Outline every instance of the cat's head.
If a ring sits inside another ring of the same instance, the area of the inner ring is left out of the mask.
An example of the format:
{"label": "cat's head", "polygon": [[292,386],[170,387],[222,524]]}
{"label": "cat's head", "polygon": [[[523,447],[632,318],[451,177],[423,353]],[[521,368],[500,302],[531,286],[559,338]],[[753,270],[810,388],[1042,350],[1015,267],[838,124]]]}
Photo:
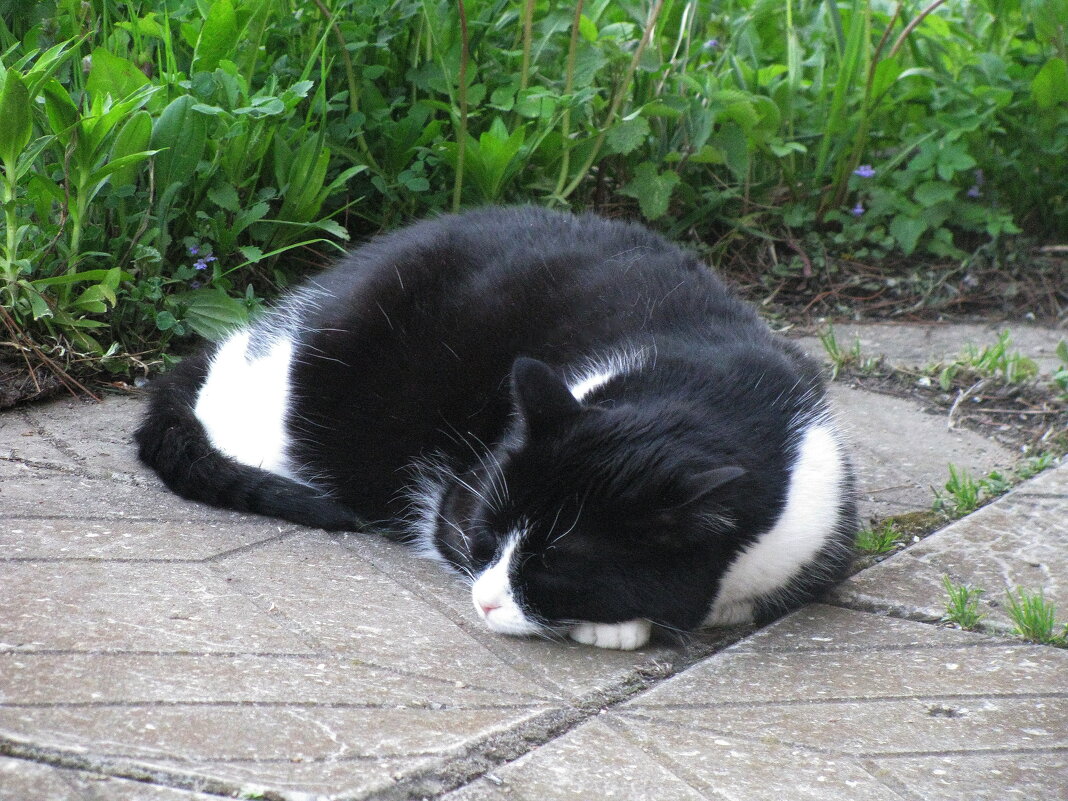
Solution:
{"label": "cat's head", "polygon": [[700,624],[716,591],[716,578],[738,544],[732,533],[740,495],[746,491],[745,469],[734,460],[710,454],[693,435],[692,410],[652,404],[585,405],[574,397],[563,380],[546,364],[530,359],[518,359],[512,370],[515,427],[499,451],[459,479],[445,498],[437,537],[441,553],[474,577],[473,595],[476,607],[490,628],[501,633],[528,634],[582,622],[614,623],[643,618],[667,627],[688,630]]}

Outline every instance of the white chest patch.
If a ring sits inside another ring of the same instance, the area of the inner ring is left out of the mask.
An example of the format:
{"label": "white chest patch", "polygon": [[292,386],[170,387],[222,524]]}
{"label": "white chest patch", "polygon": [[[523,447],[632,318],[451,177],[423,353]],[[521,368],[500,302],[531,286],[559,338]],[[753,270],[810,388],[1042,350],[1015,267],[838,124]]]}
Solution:
{"label": "white chest patch", "polygon": [[211,443],[216,449],[239,462],[289,478],[296,478],[291,469],[287,457],[289,438],[285,428],[285,418],[290,396],[289,371],[293,353],[293,341],[287,337],[277,338],[261,358],[249,358],[248,351],[250,332],[244,330],[236,333],[223,343],[212,359],[208,375],[197,397],[195,413],[205,429]]}
{"label": "white chest patch", "polygon": [[509,571],[520,534],[513,534],[498,556],[497,560],[479,575],[472,588],[472,599],[477,612],[491,630],[498,633],[522,636],[537,633],[542,627],[527,618],[514,599],[509,578]]}
{"label": "white chest patch", "polygon": [[728,625],[752,621],[753,601],[781,588],[817,554],[831,535],[838,520],[838,509],[845,477],[845,468],[839,443],[830,425],[817,423],[804,432],[790,476],[784,508],[774,526],[739,554],[723,576],[718,594],[705,621],[705,625]]}

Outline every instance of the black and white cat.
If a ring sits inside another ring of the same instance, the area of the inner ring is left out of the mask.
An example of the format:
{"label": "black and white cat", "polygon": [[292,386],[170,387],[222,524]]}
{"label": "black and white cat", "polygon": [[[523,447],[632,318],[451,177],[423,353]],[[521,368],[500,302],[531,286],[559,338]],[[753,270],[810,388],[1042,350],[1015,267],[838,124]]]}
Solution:
{"label": "black and white cat", "polygon": [[471,578],[474,605],[490,629],[509,635],[564,632],[580,642],[624,650],[645,644],[654,624],[677,630],[771,618],[818,593],[840,577],[848,564],[855,521],[852,470],[827,408],[818,371],[793,345],[776,336],[695,257],[637,225],[520,207],[484,209],[430,220],[373,240],[285,299],[262,319],[191,359],[157,382],[137,437],[141,456],[175,492],[189,498],[333,530],[368,528],[396,532],[420,550]]}

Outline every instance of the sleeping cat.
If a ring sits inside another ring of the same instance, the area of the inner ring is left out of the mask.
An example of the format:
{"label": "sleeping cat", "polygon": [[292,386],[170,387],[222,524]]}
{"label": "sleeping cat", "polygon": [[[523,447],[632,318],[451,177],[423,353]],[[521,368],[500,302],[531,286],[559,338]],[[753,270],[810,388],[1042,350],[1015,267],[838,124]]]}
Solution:
{"label": "sleeping cat", "polygon": [[331,530],[371,529],[394,533],[470,579],[475,610],[492,631],[515,635],[566,633],[580,642],[624,650],[645,644],[654,624],[673,631],[769,619],[817,594],[841,576],[848,564],[856,519],[851,467],[828,411],[817,369],[791,344],[776,336],[695,257],[637,225],[528,207],[488,208],[426,221],[373,240],[289,296],[255,323],[189,359],[157,382],[137,437],[141,456],[174,491],[188,498]]}

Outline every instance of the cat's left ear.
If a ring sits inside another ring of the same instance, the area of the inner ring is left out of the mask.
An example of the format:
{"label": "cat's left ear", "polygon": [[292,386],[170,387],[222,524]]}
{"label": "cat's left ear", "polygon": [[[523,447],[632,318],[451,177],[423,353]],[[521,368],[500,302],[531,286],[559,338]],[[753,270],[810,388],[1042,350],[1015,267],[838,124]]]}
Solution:
{"label": "cat's left ear", "polygon": [[583,408],[559,375],[548,365],[538,360],[526,357],[519,357],[514,362],[512,368],[512,385],[517,404],[524,419],[533,430],[568,418],[580,412]]}

